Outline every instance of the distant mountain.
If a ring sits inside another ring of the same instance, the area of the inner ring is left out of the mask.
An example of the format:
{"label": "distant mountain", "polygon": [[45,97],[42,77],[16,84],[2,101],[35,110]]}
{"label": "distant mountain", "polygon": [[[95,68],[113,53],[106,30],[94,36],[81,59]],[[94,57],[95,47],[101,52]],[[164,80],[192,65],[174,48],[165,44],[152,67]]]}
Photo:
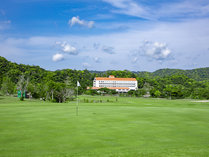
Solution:
{"label": "distant mountain", "polygon": [[205,67],[207,68],[200,68],[189,70],[173,69],[161,69],[156,71],[152,73],[153,76],[156,77],[154,76],[162,77],[174,75],[185,75],[190,78],[200,81],[204,80],[208,80],[209,78],[209,67]]}

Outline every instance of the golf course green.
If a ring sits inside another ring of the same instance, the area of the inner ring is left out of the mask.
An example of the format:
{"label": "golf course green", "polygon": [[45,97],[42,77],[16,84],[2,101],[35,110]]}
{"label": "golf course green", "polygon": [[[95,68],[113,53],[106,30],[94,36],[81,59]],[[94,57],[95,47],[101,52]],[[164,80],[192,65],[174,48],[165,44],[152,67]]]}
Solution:
{"label": "golf course green", "polygon": [[79,156],[84,157],[88,156],[101,157],[162,157],[170,157],[181,156],[192,157],[205,157],[209,156],[209,102],[195,102],[195,100],[174,100],[147,98],[116,97],[112,96],[79,96],[79,105],[78,116],[76,116],[76,101],[65,103],[54,103],[37,100],[29,100],[21,101],[17,98],[11,97],[0,96],[0,157],[64,157]]}

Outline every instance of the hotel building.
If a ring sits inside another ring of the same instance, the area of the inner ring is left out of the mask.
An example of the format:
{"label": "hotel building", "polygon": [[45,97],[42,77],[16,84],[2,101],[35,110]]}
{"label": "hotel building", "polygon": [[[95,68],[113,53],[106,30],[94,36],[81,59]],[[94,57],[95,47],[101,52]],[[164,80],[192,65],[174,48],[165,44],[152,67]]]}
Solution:
{"label": "hotel building", "polygon": [[95,77],[95,79],[93,81],[93,87],[88,87],[88,89],[93,89],[97,90],[95,89],[105,88],[105,87],[107,88],[116,90],[118,92],[127,92],[131,90],[137,90],[138,88],[138,84],[136,79],[134,78],[116,78],[112,75],[108,76],[110,77]]}

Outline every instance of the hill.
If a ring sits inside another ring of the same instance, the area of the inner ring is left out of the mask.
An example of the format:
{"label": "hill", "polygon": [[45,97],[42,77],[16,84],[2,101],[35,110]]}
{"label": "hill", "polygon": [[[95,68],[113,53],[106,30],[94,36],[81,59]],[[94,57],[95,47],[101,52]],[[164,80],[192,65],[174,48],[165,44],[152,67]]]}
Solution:
{"label": "hill", "polygon": [[[143,95],[143,93],[150,93],[151,97],[168,98],[186,98],[205,99],[209,99],[209,93],[208,95],[209,85],[209,68],[200,68],[191,70],[169,69],[161,69],[154,72],[134,72],[126,70],[118,70],[98,71],[78,70],[66,69],[53,71],[49,71],[39,67],[40,66],[33,66],[21,64],[13,63],[9,61],[2,57],[0,57],[0,92],[6,95],[16,94],[18,89],[22,89],[21,84],[21,80],[23,85],[27,85],[27,92],[29,92],[33,98],[42,98],[47,99],[53,101],[55,100],[60,102],[65,101],[65,95],[71,95],[75,93],[77,80],[82,85],[79,89],[79,94],[83,94],[83,93],[92,95],[99,94],[95,91],[87,90],[87,86],[92,86],[92,82],[95,77],[106,77],[110,75],[114,75],[116,77],[132,78],[136,78],[138,82],[138,86],[139,90],[135,91],[130,91],[124,95],[127,96],[135,96],[139,97]],[[111,91],[107,94],[112,94]],[[26,90],[25,88],[22,92]]]}
{"label": "hill", "polygon": [[205,67],[207,68],[200,68],[189,70],[173,69],[161,69],[156,71],[152,73],[154,77],[155,76],[162,77],[174,75],[185,75],[190,78],[194,79],[198,81],[207,80],[209,79],[209,67]]}
{"label": "hill", "polygon": [[[110,74],[115,73],[115,75],[120,75],[117,77],[124,77],[128,76],[131,77],[135,76],[132,74],[136,74],[139,77],[149,78],[158,77],[165,77],[175,75],[184,75],[188,77],[197,81],[209,80],[209,67],[205,67],[207,68],[199,68],[190,70],[174,69],[167,69],[169,68],[164,69],[160,69],[153,72],[141,71],[143,72],[132,72],[127,70],[121,71],[107,70],[109,71],[88,71],[92,74],[94,74],[100,76],[106,76]],[[14,63],[9,61],[3,57],[0,56],[0,74],[1,76],[5,74],[12,69],[18,69],[22,72],[33,70],[33,73],[38,72],[36,73],[40,72],[41,73],[46,72],[48,71],[43,69],[38,66],[33,66],[21,64]],[[56,70],[59,71],[66,71],[67,69],[63,70]]]}

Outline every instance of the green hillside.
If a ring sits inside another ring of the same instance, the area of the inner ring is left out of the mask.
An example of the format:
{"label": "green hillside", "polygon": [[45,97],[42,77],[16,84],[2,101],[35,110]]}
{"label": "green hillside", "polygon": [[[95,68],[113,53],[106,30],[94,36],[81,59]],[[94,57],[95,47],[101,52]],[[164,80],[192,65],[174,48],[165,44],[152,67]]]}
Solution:
{"label": "green hillside", "polygon": [[[205,67],[207,68],[199,68],[190,70],[172,69],[167,69],[169,68],[164,69],[160,69],[153,72],[145,72],[147,71],[139,72],[132,72],[138,75],[140,77],[163,77],[175,75],[184,75],[190,78],[194,79],[198,81],[207,80],[209,79],[209,67]],[[0,56],[0,74],[2,75],[6,73],[12,69],[14,69],[16,68],[23,72],[29,70],[35,70],[35,69],[42,72],[47,71],[37,66],[32,66],[20,64],[13,63]],[[91,73],[103,76],[104,75],[108,75],[108,73],[116,72],[114,71],[90,71],[90,73]],[[65,70],[61,70],[59,71],[63,71]],[[131,71],[130,73],[132,73]],[[118,77],[120,77],[119,75]]]}
{"label": "green hillside", "polygon": [[209,78],[209,67],[205,68],[200,68],[189,70],[173,69],[161,69],[154,72],[153,71],[153,76],[157,76],[162,77],[174,75],[184,75],[188,76],[188,77],[199,81],[202,80],[208,80]]}
{"label": "green hillside", "polygon": [[[30,93],[33,98],[41,98],[49,100],[58,102],[62,102],[66,100],[63,95],[71,93],[72,96],[76,91],[76,84],[78,80],[82,86],[79,89],[79,94],[88,94],[93,95],[98,94],[95,90],[90,90],[86,91],[88,86],[92,86],[93,82],[92,82],[95,77],[107,77],[110,75],[114,75],[115,77],[136,78],[138,82],[138,86],[139,90],[135,91],[131,91],[124,96],[133,96],[140,97],[149,92],[151,97],[170,98],[186,98],[205,99],[209,99],[209,68],[202,68],[190,70],[170,69],[161,69],[154,72],[133,72],[126,70],[110,70],[101,72],[99,71],[77,70],[67,69],[53,71],[49,71],[39,67],[40,66],[33,66],[21,64],[13,63],[9,61],[2,57],[0,57],[0,93],[5,95],[9,95],[16,94],[20,87],[21,77],[22,79],[22,83],[28,86],[23,90]],[[107,94],[118,94],[111,90],[106,90],[102,92],[104,92]]]}

